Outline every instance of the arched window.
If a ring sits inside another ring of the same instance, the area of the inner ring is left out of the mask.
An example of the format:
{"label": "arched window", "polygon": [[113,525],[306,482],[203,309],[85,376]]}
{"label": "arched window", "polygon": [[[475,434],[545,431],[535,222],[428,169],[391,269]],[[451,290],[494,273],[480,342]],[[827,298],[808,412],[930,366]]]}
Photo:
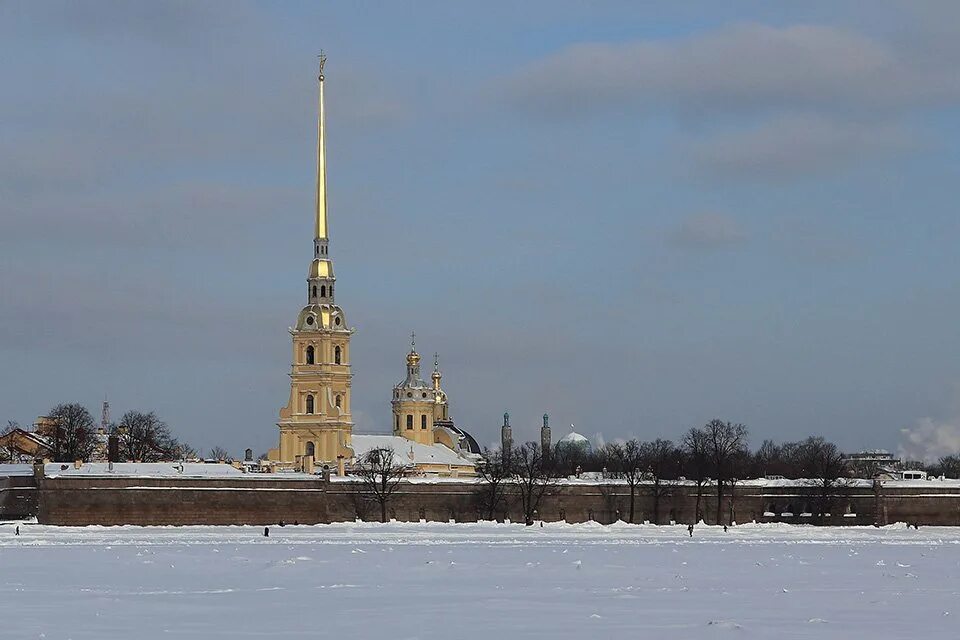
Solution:
{"label": "arched window", "polygon": [[317,289],[315,285],[312,288],[312,298],[316,298],[317,296]]}
{"label": "arched window", "polygon": [[406,417],[406,429],[408,430],[412,430],[413,428],[413,415],[409,414]]}
{"label": "arched window", "polygon": [[334,352],[334,356],[335,364],[341,364],[341,348],[340,346],[336,346]]}
{"label": "arched window", "polygon": [[306,399],[306,414],[314,414],[314,395],[308,395]]}
{"label": "arched window", "polygon": [[421,429],[423,430],[427,429],[427,416],[425,415],[421,415]]}
{"label": "arched window", "polygon": [[314,442],[310,441],[306,443],[305,451],[305,455],[310,456],[315,456],[315,446]]}
{"label": "arched window", "polygon": [[315,364],[315,347],[311,345],[306,348],[306,364],[311,365]]}
{"label": "arched window", "polygon": [[326,297],[326,286],[324,285],[322,286],[321,287],[321,297]]}
{"label": "arched window", "polygon": [[340,409],[342,400],[340,395],[337,395],[335,398],[335,404],[338,409],[339,407]]}
{"label": "arched window", "polygon": [[395,415],[395,431],[399,433],[400,427],[400,419],[399,415]]}

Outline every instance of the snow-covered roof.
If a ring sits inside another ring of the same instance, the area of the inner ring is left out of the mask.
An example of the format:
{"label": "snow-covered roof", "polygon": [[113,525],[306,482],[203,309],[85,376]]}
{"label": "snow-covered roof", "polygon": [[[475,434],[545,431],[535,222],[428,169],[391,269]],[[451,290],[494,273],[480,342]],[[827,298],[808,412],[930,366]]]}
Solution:
{"label": "snow-covered roof", "polygon": [[11,464],[0,464],[0,477],[21,476],[28,476],[33,475],[33,468],[31,464]]}
{"label": "snow-covered roof", "polygon": [[161,463],[114,463],[111,472],[109,463],[93,463],[85,463],[78,469],[71,463],[50,463],[45,466],[45,472],[47,476],[105,475],[122,476],[232,476],[243,475],[243,472],[228,464],[178,463],[169,462]]}
{"label": "snow-covered roof", "polygon": [[373,449],[392,448],[394,452],[395,464],[399,465],[420,464],[461,465],[474,465],[473,461],[456,453],[456,452],[442,444],[426,445],[415,442],[401,436],[383,435],[352,435],[352,447],[358,459]]}

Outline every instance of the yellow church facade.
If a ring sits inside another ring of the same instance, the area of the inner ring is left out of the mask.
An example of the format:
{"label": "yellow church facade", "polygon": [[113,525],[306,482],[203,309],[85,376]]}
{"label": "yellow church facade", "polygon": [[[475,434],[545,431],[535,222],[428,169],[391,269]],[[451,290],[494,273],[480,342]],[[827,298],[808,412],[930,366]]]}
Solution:
{"label": "yellow church facade", "polygon": [[279,445],[268,452],[268,461],[273,468],[313,472],[315,465],[330,466],[342,474],[371,448],[392,448],[400,464],[416,474],[468,475],[473,473],[480,452],[475,440],[456,426],[450,418],[446,395],[440,387],[441,376],[436,361],[430,384],[420,379],[420,357],[413,347],[407,357],[408,375],[395,389],[392,403],[394,428],[391,435],[354,435],[351,411],[351,339],[353,334],[343,310],[335,301],[336,278],[330,252],[326,189],[324,86],[324,60],[321,56],[319,82],[316,190],[313,253],[306,280],[306,302],[290,332],[292,340],[292,363],[290,375],[290,394],[286,405],[278,412]]}

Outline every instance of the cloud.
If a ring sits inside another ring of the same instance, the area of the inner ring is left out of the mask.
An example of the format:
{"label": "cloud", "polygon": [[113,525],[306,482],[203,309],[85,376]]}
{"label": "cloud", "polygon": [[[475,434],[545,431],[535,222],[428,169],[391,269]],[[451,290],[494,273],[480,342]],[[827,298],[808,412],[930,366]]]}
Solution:
{"label": "cloud", "polygon": [[902,439],[899,450],[901,457],[905,459],[915,460],[934,461],[943,456],[960,453],[960,421],[939,422],[931,418],[922,418],[911,427],[901,429],[901,435]]}
{"label": "cloud", "polygon": [[745,129],[725,131],[687,146],[687,154],[702,173],[721,178],[730,177],[781,180],[831,173],[861,162],[868,162],[917,147],[916,136],[901,126],[884,123],[866,123],[842,121],[820,117],[790,115],[775,118]]}
{"label": "cloud", "polygon": [[705,113],[814,108],[882,111],[955,102],[960,96],[960,77],[955,72],[955,60],[928,54],[936,43],[889,44],[843,28],[815,25],[799,25],[780,28],[758,24],[728,26],[682,39],[621,43],[583,43],[574,45],[525,66],[506,81],[507,98],[520,107],[542,113],[578,115],[614,108],[668,106],[687,112]]}
{"label": "cloud", "polygon": [[692,216],[682,221],[678,228],[669,236],[670,243],[678,247],[695,250],[717,250],[729,248],[742,244],[746,239],[746,234],[740,226],[737,220],[728,215],[717,213],[706,213]]}

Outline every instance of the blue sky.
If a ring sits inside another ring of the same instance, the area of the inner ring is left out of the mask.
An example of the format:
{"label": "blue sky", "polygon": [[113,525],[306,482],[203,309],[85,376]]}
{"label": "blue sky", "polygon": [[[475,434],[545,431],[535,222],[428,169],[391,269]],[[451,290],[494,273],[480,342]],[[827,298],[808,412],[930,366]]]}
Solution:
{"label": "blue sky", "polygon": [[502,411],[510,409],[517,438],[533,437],[545,411],[560,434],[571,424],[590,437],[671,437],[715,417],[747,423],[753,444],[823,434],[845,448],[882,447],[924,457],[960,449],[957,202],[960,10],[950,3],[842,3],[489,3],[52,3],[0,5],[0,51],[5,61],[0,121],[0,407],[4,417],[27,423],[59,401],[80,401],[95,410],[106,393],[115,411],[154,409],[194,446],[264,451],[275,443],[277,409],[287,401],[290,327],[303,301],[303,282],[311,251],[316,53],[327,51],[329,198],[338,299],[353,324],[354,406],[358,432],[388,431],[390,387],[401,378],[411,329],[423,353],[439,352],[455,418],[486,444],[496,439]]}

